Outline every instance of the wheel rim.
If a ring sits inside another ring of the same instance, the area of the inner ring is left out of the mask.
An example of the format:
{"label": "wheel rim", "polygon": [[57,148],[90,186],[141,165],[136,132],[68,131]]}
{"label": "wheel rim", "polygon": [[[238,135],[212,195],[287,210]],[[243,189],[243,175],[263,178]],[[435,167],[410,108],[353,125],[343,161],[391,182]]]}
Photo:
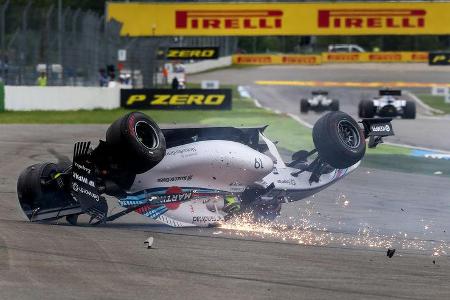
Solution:
{"label": "wheel rim", "polygon": [[136,139],[144,146],[149,149],[153,149],[157,148],[159,143],[159,139],[157,135],[156,134],[156,130],[151,125],[146,122],[142,121],[140,121],[136,123],[135,127]]}
{"label": "wheel rim", "polygon": [[360,143],[360,138],[359,129],[357,128],[351,123],[347,120],[341,120],[338,124],[338,135],[342,143],[347,147],[351,149],[355,149],[359,147]]}

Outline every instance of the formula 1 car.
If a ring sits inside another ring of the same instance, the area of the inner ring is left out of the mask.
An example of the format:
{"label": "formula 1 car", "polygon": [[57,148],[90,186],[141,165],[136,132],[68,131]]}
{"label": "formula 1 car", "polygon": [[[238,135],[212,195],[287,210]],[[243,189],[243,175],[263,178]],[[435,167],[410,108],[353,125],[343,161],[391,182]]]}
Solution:
{"label": "formula 1 car", "polygon": [[[230,127],[178,128],[160,129],[152,119],[140,112],[132,112],[115,121],[107,130],[105,141],[100,140],[96,147],[91,147],[91,142],[75,142],[73,162],[41,163],[27,167],[19,176],[17,187],[18,198],[23,211],[30,221],[56,220],[65,217],[70,224],[78,224],[78,215],[87,214],[86,222],[90,224],[100,224],[114,220],[133,211],[175,227],[196,226],[213,226],[243,213],[248,213],[257,220],[272,220],[279,214],[282,204],[303,199],[333,184],[357,168],[366,151],[366,138],[369,138],[369,147],[376,147],[384,136],[394,135],[389,118],[365,119],[359,124],[344,112],[330,112],[317,121],[313,129],[313,139],[316,149],[309,151],[302,150],[292,154],[292,161],[285,163],[273,143],[263,134],[265,127],[239,128]],[[114,196],[124,209],[114,214],[109,214],[106,195]]]}
{"label": "formula 1 car", "polygon": [[371,100],[364,100],[360,101],[358,110],[360,118],[371,118],[375,116],[388,117],[395,117],[400,116],[405,119],[415,119],[416,115],[416,107],[415,102],[397,98],[402,95],[400,90],[392,90],[384,89],[379,91],[379,96],[375,97]]}
{"label": "formula 1 car", "polygon": [[310,110],[313,110],[317,112],[328,111],[326,110],[333,111],[339,111],[339,100],[333,99],[329,99],[327,91],[317,90],[319,91],[312,91],[311,93],[312,97],[305,99],[301,99],[300,104],[300,113],[306,113]]}

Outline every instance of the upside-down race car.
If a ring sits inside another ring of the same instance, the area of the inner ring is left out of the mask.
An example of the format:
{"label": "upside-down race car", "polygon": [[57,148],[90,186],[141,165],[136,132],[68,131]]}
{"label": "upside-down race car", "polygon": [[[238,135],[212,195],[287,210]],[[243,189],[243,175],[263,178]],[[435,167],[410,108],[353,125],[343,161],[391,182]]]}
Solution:
{"label": "upside-down race car", "polygon": [[[222,127],[160,129],[156,123],[143,113],[132,112],[115,121],[106,131],[106,139],[93,148],[89,142],[75,142],[73,160],[69,163],[39,163],[25,169],[19,177],[17,189],[20,206],[30,221],[55,220],[65,217],[70,224],[77,224],[79,215],[86,214],[90,217],[89,224],[99,224],[112,221],[133,211],[175,227],[215,225],[246,211],[257,219],[274,219],[279,213],[282,204],[302,199],[316,193],[339,180],[357,168],[365,153],[367,137],[370,147],[375,147],[385,136],[394,135],[389,119],[364,119],[361,126],[352,118],[343,112],[331,112],[319,119],[313,129],[313,139],[316,149],[309,151],[302,150],[292,154],[292,161],[285,163],[273,143],[263,133],[265,127],[244,128]],[[108,215],[108,204],[104,195],[114,196],[125,209],[112,215]]]}
{"label": "upside-down race car", "polygon": [[415,119],[416,115],[416,109],[415,102],[397,98],[402,95],[400,90],[392,90],[384,89],[379,91],[379,96],[375,97],[371,100],[364,100],[360,101],[358,110],[360,118],[371,118],[375,116],[388,117],[393,117],[400,116],[405,119]]}
{"label": "upside-down race car", "polygon": [[312,97],[305,99],[301,99],[300,104],[300,113],[307,113],[310,109],[317,112],[328,111],[339,111],[339,100],[335,99],[328,98],[328,91],[317,90],[319,91],[312,91],[311,93]]}

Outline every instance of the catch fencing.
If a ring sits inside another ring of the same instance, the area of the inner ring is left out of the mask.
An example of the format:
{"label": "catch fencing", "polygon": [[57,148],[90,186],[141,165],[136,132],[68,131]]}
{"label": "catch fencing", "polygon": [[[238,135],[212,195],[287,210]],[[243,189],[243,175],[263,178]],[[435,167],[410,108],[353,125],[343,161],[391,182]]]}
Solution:
{"label": "catch fencing", "polygon": [[[47,73],[47,85],[98,86],[100,77],[99,69],[104,69],[108,74],[108,66],[114,66],[114,79],[118,80],[119,70],[132,76],[132,82],[134,87],[154,87],[156,83],[155,75],[162,67],[165,61],[157,59],[157,52],[159,48],[196,46],[220,46],[220,55],[224,56],[232,54],[237,46],[237,39],[232,37],[141,37],[137,38],[127,37],[120,37],[121,24],[114,21],[105,22],[105,17],[89,11],[76,10],[56,5],[48,6],[37,6],[36,1],[30,1],[25,5],[17,4],[16,1],[6,0],[0,6],[0,76],[5,85],[36,85],[38,76],[42,73]],[[119,61],[118,53],[119,49],[126,50],[126,57],[124,61]]]}

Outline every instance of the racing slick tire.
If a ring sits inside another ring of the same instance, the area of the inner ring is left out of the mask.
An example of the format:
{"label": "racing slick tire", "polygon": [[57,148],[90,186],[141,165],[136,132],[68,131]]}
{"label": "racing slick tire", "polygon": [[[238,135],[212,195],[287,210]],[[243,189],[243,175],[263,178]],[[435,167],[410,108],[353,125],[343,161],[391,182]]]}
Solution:
{"label": "racing slick tire", "polygon": [[368,100],[361,100],[358,107],[358,114],[360,118],[373,118],[375,114],[375,108],[372,101]]}
{"label": "racing slick tire", "polygon": [[51,185],[45,186],[43,183],[50,179],[54,174],[58,173],[58,166],[53,163],[41,163],[30,166],[23,170],[18,179],[17,186],[17,192],[20,205],[30,221],[34,212],[32,211],[48,208],[59,207],[64,200],[63,191],[58,189],[55,185]]}
{"label": "racing slick tire", "polygon": [[415,119],[416,117],[416,106],[415,102],[409,101],[407,101],[405,107],[404,106],[404,111],[402,117],[402,118],[407,119]]}
{"label": "racing slick tire", "polygon": [[338,111],[328,113],[319,119],[315,124],[313,128],[313,140],[319,156],[321,160],[327,163],[334,168],[339,169],[344,169],[353,165],[362,159],[365,153],[366,145],[362,130],[354,119],[346,113]]}
{"label": "racing slick tire", "polygon": [[309,109],[309,103],[307,99],[301,99],[300,104],[300,112],[303,113],[308,113]]}
{"label": "racing slick tire", "polygon": [[335,99],[333,99],[330,105],[330,110],[333,111],[339,111],[340,105],[339,100]]}
{"label": "racing slick tire", "polygon": [[131,112],[111,124],[106,133],[106,141],[116,152],[120,159],[125,161],[127,169],[132,172],[138,174],[144,173],[152,168],[164,158],[166,150],[166,143],[162,131],[158,126],[151,118],[144,114],[139,112]]}

